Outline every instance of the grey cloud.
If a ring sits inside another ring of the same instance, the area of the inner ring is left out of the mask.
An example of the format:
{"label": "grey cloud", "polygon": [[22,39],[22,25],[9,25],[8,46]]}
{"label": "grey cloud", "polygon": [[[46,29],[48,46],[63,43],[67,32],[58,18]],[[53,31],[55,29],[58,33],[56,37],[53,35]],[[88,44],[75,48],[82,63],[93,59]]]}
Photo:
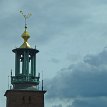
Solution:
{"label": "grey cloud", "polygon": [[58,63],[61,61],[55,58],[52,58],[50,61],[57,64]]}
{"label": "grey cloud", "polygon": [[68,105],[67,107],[72,107],[72,105]]}
{"label": "grey cloud", "polygon": [[71,62],[72,60],[73,63],[78,61],[81,56],[82,55],[76,54],[68,54],[66,58],[67,60]]}
{"label": "grey cloud", "polygon": [[[62,107],[106,107],[107,106],[107,97],[94,97],[93,99],[91,96],[90,98],[78,98],[74,100],[74,101],[65,106],[62,105]],[[60,105],[54,105],[56,107]],[[67,102],[65,102],[66,104]],[[61,104],[60,104],[61,105]]]}
{"label": "grey cloud", "polygon": [[[72,106],[70,106],[70,107],[106,107],[107,106],[107,101],[106,102],[107,98],[106,97],[101,97],[101,98],[87,98],[87,99],[78,99],[76,100],[72,103]],[[69,106],[68,107],[69,107]]]}
{"label": "grey cloud", "polygon": [[[90,56],[87,61],[87,62],[85,61],[77,64],[71,65],[67,68],[61,70],[57,75],[57,76],[52,79],[46,84],[48,92],[47,97],[48,98],[57,98],[61,99],[83,97],[94,97],[107,96],[107,83],[106,85],[107,79],[107,67],[103,67],[107,65],[107,63],[102,63],[105,62],[106,58],[107,57],[103,58],[105,53],[106,55],[107,53],[107,52],[104,51],[99,54],[95,56]],[[97,62],[99,61],[99,65],[90,64],[90,62]],[[101,60],[96,60],[99,58],[103,59]],[[102,64],[103,66],[101,66]],[[88,62],[89,60],[89,63]]]}
{"label": "grey cloud", "polygon": [[62,107],[62,105],[60,104],[58,105],[54,105],[51,107]]}
{"label": "grey cloud", "polygon": [[[60,37],[62,36],[63,32],[67,32],[64,34],[67,36],[66,34],[69,31],[67,30],[71,31],[70,35],[78,36],[79,35],[84,36],[89,35],[87,36],[93,35],[91,36],[100,35],[103,33],[101,32],[106,32],[105,25],[102,21],[102,15],[101,15],[99,10],[101,7],[99,9],[99,7],[101,3],[98,3],[98,1],[92,1],[81,0],[83,1],[75,0],[69,0],[65,1],[59,0],[56,1],[57,0],[49,2],[47,1],[42,3],[42,5],[40,6],[41,3],[39,2],[36,3],[36,7],[35,5],[32,5],[32,9],[31,9],[33,13],[34,17],[32,21],[32,25],[35,26],[31,28],[33,28],[32,33],[33,35],[36,31],[37,32],[36,37],[38,42],[42,43],[53,40],[53,39],[57,37],[57,36]],[[27,4],[30,5],[32,4]],[[97,6],[96,4],[97,2]],[[29,7],[28,5],[27,7]],[[35,8],[35,12],[34,10]],[[33,38],[35,38],[34,36]],[[99,22],[101,23],[98,23]]]}
{"label": "grey cloud", "polygon": [[107,50],[104,50],[104,51],[100,53],[97,55],[88,55],[84,58],[84,62],[89,64],[92,65],[96,66],[105,65],[107,64],[107,59],[106,61],[107,55]]}
{"label": "grey cloud", "polygon": [[[37,42],[41,43],[41,44],[45,42],[50,41],[57,37],[57,36],[60,37],[62,36],[63,32],[68,32],[68,28],[70,32],[71,30],[71,36],[73,32],[76,32],[72,35],[78,36],[79,35],[91,35],[91,32],[95,34],[94,32],[98,32],[98,34],[99,34],[98,29],[100,29],[99,31],[102,32],[100,27],[99,28],[99,24],[94,22],[95,21],[97,20],[93,14],[92,15],[93,11],[91,8],[97,8],[102,3],[98,3],[98,1],[94,0],[96,1],[89,0],[91,1],[81,0],[83,1],[75,0],[68,0],[64,1],[60,0],[51,1],[53,0],[47,1],[48,0],[42,1],[43,0],[38,1],[32,1],[32,4],[31,1],[27,1],[27,3],[24,2],[26,1],[17,2],[19,1],[15,2],[15,1],[10,5],[8,7],[10,6],[9,12],[7,12],[6,7],[8,3],[4,2],[2,3],[4,7],[2,7],[4,14],[2,12],[2,16],[6,16],[6,17],[2,19],[1,25],[0,28],[3,29],[1,30],[6,29],[10,36],[11,35],[21,34],[23,32],[19,31],[22,29],[20,27],[23,25],[19,24],[22,23],[21,18],[19,23],[19,18],[18,14],[17,16],[14,14],[17,14],[17,11],[21,9],[24,10],[28,7],[26,11],[30,11],[33,15],[31,19],[33,20],[29,21],[31,20],[27,21],[32,24],[28,25],[30,26],[31,25],[32,30],[30,30],[30,31],[32,35],[32,40],[37,40]],[[14,32],[14,34],[10,32],[9,31],[11,31],[11,28],[17,29],[16,32],[16,34]],[[2,36],[3,34],[6,39],[7,37],[5,32],[1,32]],[[101,26],[103,27],[104,23],[100,23],[100,26]],[[99,12],[99,8],[98,10],[94,10],[95,12]],[[11,36],[12,39],[15,36]],[[100,17],[101,17],[100,13],[99,16]],[[107,30],[103,30],[104,32]],[[79,34],[77,33],[78,31],[79,33]],[[4,38],[1,39],[4,40]],[[96,4],[97,2],[97,6]],[[16,9],[15,7],[16,5]],[[17,26],[21,26],[19,27]],[[3,24],[4,23],[6,24]]]}

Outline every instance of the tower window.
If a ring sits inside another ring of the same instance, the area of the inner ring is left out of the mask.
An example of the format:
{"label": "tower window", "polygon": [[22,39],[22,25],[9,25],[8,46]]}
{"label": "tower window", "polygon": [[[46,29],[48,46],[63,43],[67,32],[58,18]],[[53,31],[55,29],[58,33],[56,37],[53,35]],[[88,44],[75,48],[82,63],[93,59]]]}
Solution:
{"label": "tower window", "polygon": [[31,104],[31,96],[29,96],[29,104]]}
{"label": "tower window", "polygon": [[25,97],[23,95],[22,99],[22,103],[25,104]]}

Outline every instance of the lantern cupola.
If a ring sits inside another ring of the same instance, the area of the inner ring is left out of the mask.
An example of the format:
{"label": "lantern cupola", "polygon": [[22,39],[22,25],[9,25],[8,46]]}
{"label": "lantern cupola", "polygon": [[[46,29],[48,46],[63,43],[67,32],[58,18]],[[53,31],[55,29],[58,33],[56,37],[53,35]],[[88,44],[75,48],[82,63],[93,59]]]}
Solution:
{"label": "lantern cupola", "polygon": [[12,50],[15,54],[15,76],[12,76],[11,74],[11,82],[13,86],[13,89],[25,89],[27,90],[32,89],[36,90],[34,89],[38,89],[39,81],[40,76],[39,73],[37,77],[36,72],[36,54],[40,51],[35,48],[31,48],[31,47],[28,42],[28,40],[30,37],[30,35],[28,31],[27,32],[27,28],[26,19],[27,19],[29,14],[27,15],[23,15],[25,19],[25,30],[21,36],[24,40],[23,44],[18,48]]}

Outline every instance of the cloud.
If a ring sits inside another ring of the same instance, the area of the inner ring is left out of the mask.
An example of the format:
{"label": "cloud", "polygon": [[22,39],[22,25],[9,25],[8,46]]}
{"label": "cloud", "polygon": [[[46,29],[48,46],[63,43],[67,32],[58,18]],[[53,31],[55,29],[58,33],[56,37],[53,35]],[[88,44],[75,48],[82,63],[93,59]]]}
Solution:
{"label": "cloud", "polygon": [[[88,107],[92,104],[93,105],[97,105],[97,102],[94,101],[98,98],[105,97],[106,99],[107,93],[107,83],[106,85],[107,79],[107,60],[106,62],[107,51],[105,50],[100,53],[95,55],[89,55],[84,58],[84,61],[77,64],[71,64],[68,68],[64,68],[59,72],[57,74],[54,78],[48,81],[46,85],[48,87],[46,87],[48,91],[47,94],[47,98],[50,99],[74,99],[73,106],[70,107],[82,107],[81,105]],[[98,105],[103,102],[103,98],[102,101],[99,102]],[[84,100],[87,99],[90,98],[90,100]],[[74,100],[77,99],[80,98],[79,100]],[[107,103],[105,104],[106,106],[107,104]],[[95,98],[94,100],[92,99]],[[93,107],[95,106],[90,106]],[[81,106],[78,106],[79,105]]]}
{"label": "cloud", "polygon": [[107,97],[103,97],[99,98],[90,98],[78,99],[73,102],[72,105],[68,105],[67,107],[106,107],[107,105]]}
{"label": "cloud", "polygon": [[[106,19],[105,14],[100,13],[102,12],[106,8],[101,8],[104,6],[103,5],[105,2],[94,1],[90,0],[91,1],[81,0],[83,1],[75,0],[68,0],[64,1],[60,0],[56,0],[52,1],[53,0],[47,1],[49,0],[41,1],[43,0],[37,1],[30,1],[26,0],[19,2],[21,1],[16,1],[12,0],[11,4],[9,0],[5,1],[2,1],[1,6],[2,14],[1,12],[2,19],[0,28],[3,30],[4,28],[8,32],[11,38],[10,41],[11,41],[13,37],[13,41],[11,42],[16,42],[15,35],[18,36],[16,35],[20,36],[22,32],[21,31],[23,25],[21,25],[23,22],[19,14],[17,16],[18,11],[22,9],[22,10],[29,12],[30,12],[33,14],[31,18],[28,22],[29,28],[31,27],[32,30],[28,30],[31,32],[32,37],[32,41],[34,44],[36,38],[38,44],[38,42],[41,44],[46,43],[53,40],[57,37],[58,38],[62,36],[62,35],[66,36],[71,35],[77,36],[80,35],[81,36],[86,35],[84,36],[93,34],[100,35],[100,32],[104,31],[106,34],[105,23],[102,22],[102,16],[104,16],[104,22]],[[0,32],[2,33],[0,34],[5,36],[4,37],[8,40],[5,32]],[[15,30],[15,33],[14,34],[11,30],[12,28],[14,32]],[[5,40],[4,39],[3,37],[1,41]],[[102,11],[101,12],[98,10],[100,10],[102,9]],[[97,15],[97,20],[96,18]],[[69,31],[69,35],[68,33]]]}
{"label": "cloud", "polygon": [[105,49],[104,51],[100,53],[97,55],[88,55],[84,58],[84,62],[89,64],[92,65],[96,66],[105,65],[107,64],[107,60],[104,59],[107,58],[107,53]]}
{"label": "cloud", "polygon": [[60,62],[61,61],[55,58],[52,58],[50,61],[56,64]]}
{"label": "cloud", "polygon": [[81,56],[78,54],[68,54],[66,58],[67,60],[71,62],[71,60],[74,64],[75,62],[76,64],[77,60],[78,62]]}
{"label": "cloud", "polygon": [[54,105],[51,107],[62,107],[62,105],[60,104],[58,105]]}

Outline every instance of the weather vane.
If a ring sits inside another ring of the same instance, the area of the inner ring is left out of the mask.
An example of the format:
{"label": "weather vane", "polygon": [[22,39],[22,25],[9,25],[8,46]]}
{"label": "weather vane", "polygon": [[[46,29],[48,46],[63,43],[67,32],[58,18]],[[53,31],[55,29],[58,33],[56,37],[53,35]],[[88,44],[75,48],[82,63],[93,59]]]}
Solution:
{"label": "weather vane", "polygon": [[25,20],[25,31],[27,29],[27,25],[26,20],[33,14],[29,13],[27,15],[22,12],[24,11],[20,11],[20,12],[24,18]]}

